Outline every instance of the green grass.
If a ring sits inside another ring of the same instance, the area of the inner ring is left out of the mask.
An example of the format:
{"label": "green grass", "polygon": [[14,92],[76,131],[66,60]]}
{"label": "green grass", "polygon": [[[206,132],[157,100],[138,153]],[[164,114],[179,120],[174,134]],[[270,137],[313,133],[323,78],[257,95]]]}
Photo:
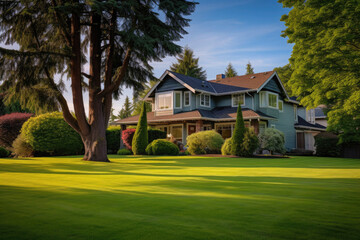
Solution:
{"label": "green grass", "polygon": [[304,157],[296,157],[288,159],[249,159],[190,157],[132,157],[110,156],[112,163],[80,162],[80,156],[70,157],[16,159],[0,159],[0,239],[172,239],[338,239],[360,239],[360,159],[351,159]]}

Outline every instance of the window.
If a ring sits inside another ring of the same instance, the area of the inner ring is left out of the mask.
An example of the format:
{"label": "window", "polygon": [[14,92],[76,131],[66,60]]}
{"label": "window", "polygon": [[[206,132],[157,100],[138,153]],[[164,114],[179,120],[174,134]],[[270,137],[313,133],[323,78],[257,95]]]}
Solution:
{"label": "window", "polygon": [[266,101],[266,92],[260,92],[260,107],[266,107],[267,106]]}
{"label": "window", "polygon": [[268,93],[268,101],[269,107],[274,108],[278,108],[277,104],[278,102],[278,98],[277,94]]}
{"label": "window", "polygon": [[313,109],[309,109],[311,110],[307,110],[306,113],[306,119],[307,121],[313,123],[314,125],[315,121],[315,110]]}
{"label": "window", "polygon": [[210,107],[210,95],[208,94],[200,94],[200,106]]}
{"label": "window", "polygon": [[184,106],[190,106],[190,95],[191,97],[190,93],[191,92],[184,92]]}
{"label": "window", "polygon": [[245,104],[245,94],[233,94],[232,97],[232,107],[238,107],[238,106],[240,102],[241,106],[244,106]]}
{"label": "window", "polygon": [[283,102],[284,101],[280,100],[278,102],[278,108],[280,112],[283,112]]}
{"label": "window", "polygon": [[175,126],[171,126],[170,129],[170,133],[172,136],[173,137],[177,140],[181,142],[182,142],[182,140],[183,126],[181,125],[177,125]]}
{"label": "window", "polygon": [[172,93],[163,93],[161,94],[157,94],[156,97],[156,110],[163,110],[172,109]]}
{"label": "window", "polygon": [[174,108],[181,108],[182,106],[181,107],[182,103],[181,104],[182,100],[182,92],[174,92],[174,97],[175,103]]}
{"label": "window", "polygon": [[298,122],[298,118],[297,107],[298,106],[294,105],[294,118],[295,122]]}

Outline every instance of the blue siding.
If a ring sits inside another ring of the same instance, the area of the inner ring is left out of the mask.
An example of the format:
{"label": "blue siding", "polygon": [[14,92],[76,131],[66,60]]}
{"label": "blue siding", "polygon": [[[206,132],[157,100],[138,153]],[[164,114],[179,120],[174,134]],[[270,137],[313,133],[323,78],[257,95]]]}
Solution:
{"label": "blue siding", "polygon": [[282,93],[282,90],[280,85],[276,79],[276,77],[273,77],[263,88],[262,90],[264,91],[267,90],[278,93]]}
{"label": "blue siding", "polygon": [[[220,96],[214,97],[215,102],[215,106],[218,107],[227,107],[232,106],[232,95],[223,95],[225,96]],[[241,106],[244,108],[254,109],[253,108],[253,101],[252,97],[247,94],[245,94],[245,106]]]}
{"label": "blue siding", "polygon": [[186,88],[178,82],[172,78],[168,76],[157,86],[156,91],[157,92],[163,92],[175,90],[182,89]]}

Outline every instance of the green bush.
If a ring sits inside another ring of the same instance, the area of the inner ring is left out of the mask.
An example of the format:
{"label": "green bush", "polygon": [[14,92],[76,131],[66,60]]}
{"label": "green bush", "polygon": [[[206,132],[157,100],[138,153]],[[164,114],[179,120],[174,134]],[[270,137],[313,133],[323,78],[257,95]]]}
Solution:
{"label": "green bush", "polygon": [[320,156],[329,157],[340,157],[342,151],[342,147],[339,143],[338,145],[339,139],[336,135],[329,133],[321,133],[317,135],[316,134],[315,139],[316,155]]}
{"label": "green bush", "polygon": [[83,144],[81,139],[78,133],[65,122],[63,118],[62,113],[55,112],[40,115],[36,117],[33,117],[26,121],[23,126],[21,132],[26,143],[30,145],[35,152],[41,152],[46,154],[55,155],[66,155],[81,154],[83,150]]}
{"label": "green bush", "polygon": [[117,155],[132,155],[132,152],[129,150],[125,148],[124,149],[120,149],[117,151]]}
{"label": "green bush", "polygon": [[111,126],[106,130],[106,134],[107,148],[108,153],[116,153],[117,151],[120,147],[120,135],[121,127],[119,126]]}
{"label": "green bush", "polygon": [[14,141],[12,147],[13,145],[14,152],[16,156],[21,157],[30,157],[34,155],[34,151],[32,147],[25,141],[21,133]]}
{"label": "green bush", "polygon": [[145,102],[144,101],[143,105],[136,130],[132,141],[132,150],[135,156],[136,155],[141,155],[146,153],[146,148],[148,144],[148,138],[147,123],[147,119]]}
{"label": "green bush", "polygon": [[224,155],[229,155],[233,154],[231,152],[231,148],[232,140],[231,138],[227,138],[222,146],[221,150],[221,154]]}
{"label": "green bush", "polygon": [[158,139],[165,139],[167,136],[166,132],[156,129],[154,129],[148,128],[148,143],[150,143],[155,140]]}
{"label": "green bush", "polygon": [[188,148],[187,150],[193,155],[197,154],[201,154],[220,153],[221,151],[221,146],[223,145],[224,141],[221,135],[214,130],[211,130],[207,131],[199,131],[201,132],[194,133],[187,137],[187,142]]}
{"label": "green bush", "polygon": [[242,146],[245,133],[246,130],[242,114],[241,104],[239,103],[237,111],[237,115],[234,132],[233,132],[231,144],[231,151],[232,155],[240,156],[244,156],[245,154],[242,150],[243,147]]}
{"label": "green bush", "polygon": [[167,140],[163,139],[157,139],[150,143],[146,148],[146,153],[149,155],[167,155],[174,156],[179,154],[179,148],[173,143]]}
{"label": "green bush", "polygon": [[5,149],[6,148],[0,147],[0,158],[4,158],[9,156],[10,154],[10,152]]}
{"label": "green bush", "polygon": [[260,142],[261,148],[270,151],[271,155],[273,153],[279,153],[283,154],[286,152],[285,145],[285,139],[284,134],[280,131],[274,128],[266,128],[264,132],[259,135]]}
{"label": "green bush", "polygon": [[248,157],[253,155],[253,154],[259,146],[259,140],[255,133],[254,129],[251,126],[250,128],[246,128],[245,134],[244,135],[243,142],[241,146],[242,156],[244,156]]}

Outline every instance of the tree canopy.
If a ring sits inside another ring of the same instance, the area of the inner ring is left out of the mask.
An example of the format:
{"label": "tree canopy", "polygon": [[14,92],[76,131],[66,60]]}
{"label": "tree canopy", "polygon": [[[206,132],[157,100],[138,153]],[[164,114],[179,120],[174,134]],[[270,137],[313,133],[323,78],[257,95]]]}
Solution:
{"label": "tree canopy", "polygon": [[277,67],[272,70],[275,71],[276,71],[279,76],[280,79],[289,95],[289,96],[293,96],[292,92],[291,87],[289,84],[289,81],[293,72],[293,69],[292,69],[290,64],[287,64],[282,67]]}
{"label": "tree canopy", "polygon": [[178,55],[177,59],[178,63],[173,63],[170,69],[172,71],[199,79],[206,80],[206,71],[202,69],[203,68],[198,65],[199,58],[195,58],[193,50],[186,46],[183,51],[183,52]]}
{"label": "tree canopy", "polygon": [[[21,0],[17,1],[0,1],[0,42],[10,45],[20,46],[16,49],[0,48],[0,79],[2,87],[19,96],[21,102],[36,99],[42,99],[36,104],[55,102],[60,106],[66,121],[72,127],[81,135],[85,148],[84,160],[108,161],[106,151],[105,131],[109,120],[112,104],[112,96],[118,97],[122,87],[128,86],[138,89],[143,88],[143,83],[152,78],[152,68],[148,63],[152,61],[159,61],[167,55],[174,56],[181,52],[181,47],[174,42],[181,40],[183,35],[187,33],[184,28],[189,26],[190,19],[186,18],[195,10],[196,2],[183,0],[168,1],[164,0],[134,1],[127,0],[123,1],[118,0],[106,1],[95,0],[89,1],[79,0],[67,1],[53,0],[49,1],[31,0]],[[63,93],[65,85],[63,79],[71,79],[71,87],[75,116],[70,111]],[[89,98],[89,113],[85,113],[83,94],[84,90],[88,92]],[[62,76],[59,81],[55,78],[57,74]]]}
{"label": "tree canopy", "polygon": [[248,64],[246,66],[246,75],[249,74],[254,74],[254,69],[249,61]]}
{"label": "tree canopy", "polygon": [[225,73],[225,77],[233,77],[238,75],[238,74],[234,68],[231,63],[229,63],[226,69]]}
{"label": "tree canopy", "polygon": [[313,108],[321,104],[325,104],[329,110],[327,115],[329,125],[328,129],[340,133],[340,142],[360,142],[360,17],[360,2],[356,0],[316,0],[300,1],[280,0],[284,7],[292,8],[289,14],[282,16],[281,20],[285,22],[286,28],[281,36],[288,38],[288,42],[294,44],[290,62],[293,72],[289,81],[293,94],[299,97],[301,103],[309,108]]}

